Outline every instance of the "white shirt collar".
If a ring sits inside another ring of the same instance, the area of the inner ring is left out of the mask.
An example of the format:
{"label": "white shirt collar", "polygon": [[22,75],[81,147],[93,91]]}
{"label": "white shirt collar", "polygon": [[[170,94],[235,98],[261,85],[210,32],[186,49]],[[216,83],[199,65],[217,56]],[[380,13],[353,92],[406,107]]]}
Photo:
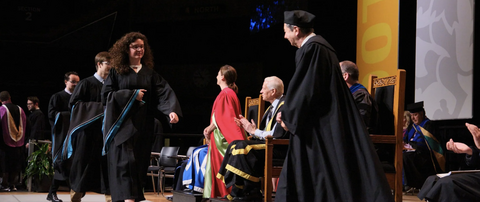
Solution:
{"label": "white shirt collar", "polygon": [[71,92],[66,88],[63,90],[70,95],[73,93]]}
{"label": "white shirt collar", "polygon": [[133,67],[136,67],[137,71],[136,69],[136,72],[140,71],[141,67],[142,69],[142,64],[138,65],[130,65],[131,68],[135,70]]}
{"label": "white shirt collar", "polygon": [[99,75],[96,73],[95,72],[94,77],[103,84],[104,83],[104,79]]}
{"label": "white shirt collar", "polygon": [[275,110],[280,101],[280,100],[283,96],[282,94],[279,98],[275,99],[273,103],[272,102],[272,106],[273,110]]}
{"label": "white shirt collar", "polygon": [[312,33],[304,39],[302,43],[301,47],[311,38],[317,34],[314,33]]}

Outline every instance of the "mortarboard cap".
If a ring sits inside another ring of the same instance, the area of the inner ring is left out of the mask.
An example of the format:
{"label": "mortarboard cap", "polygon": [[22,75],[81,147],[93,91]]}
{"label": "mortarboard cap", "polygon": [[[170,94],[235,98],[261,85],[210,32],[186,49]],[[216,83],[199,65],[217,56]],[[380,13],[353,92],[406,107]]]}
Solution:
{"label": "mortarboard cap", "polygon": [[407,109],[410,113],[414,113],[419,112],[424,110],[424,102],[422,101],[414,103],[408,105],[407,108]]}
{"label": "mortarboard cap", "polygon": [[288,24],[293,25],[304,28],[311,28],[313,27],[315,15],[312,14],[308,12],[301,10],[294,10],[292,11],[285,11],[284,14],[284,23]]}

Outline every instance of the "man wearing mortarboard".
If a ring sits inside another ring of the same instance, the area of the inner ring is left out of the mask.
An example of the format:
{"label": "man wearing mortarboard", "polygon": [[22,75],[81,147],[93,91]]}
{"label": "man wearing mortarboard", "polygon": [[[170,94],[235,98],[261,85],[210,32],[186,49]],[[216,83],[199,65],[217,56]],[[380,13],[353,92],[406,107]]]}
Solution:
{"label": "man wearing mortarboard", "polygon": [[443,171],[445,170],[445,159],[443,155],[443,151],[438,138],[435,134],[435,128],[433,122],[426,117],[423,101],[407,105],[407,110],[410,111],[413,124],[408,128],[404,137],[405,149],[403,156],[404,162],[405,182],[406,186],[411,187],[406,192],[413,192],[417,191],[416,188],[421,188],[427,177]]}
{"label": "man wearing mortarboard", "polygon": [[300,10],[284,12],[284,26],[285,38],[294,46],[298,48],[295,59],[295,72],[291,80],[286,94],[284,107],[277,115],[277,120],[285,130],[291,132],[289,147],[280,178],[275,198],[276,202],[296,201],[315,202],[323,201],[327,202],[344,201],[393,202],[393,196],[361,115],[343,78],[335,50],[324,38],[314,33],[314,15],[308,12]]}

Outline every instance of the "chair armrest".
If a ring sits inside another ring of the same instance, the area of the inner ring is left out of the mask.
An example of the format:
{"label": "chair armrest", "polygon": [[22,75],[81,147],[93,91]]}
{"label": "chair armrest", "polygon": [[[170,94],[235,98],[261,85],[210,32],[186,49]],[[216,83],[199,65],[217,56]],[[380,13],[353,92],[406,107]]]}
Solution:
{"label": "chair armrest", "polygon": [[174,158],[180,161],[182,161],[188,159],[189,159],[189,157],[185,155],[178,155],[174,156],[166,156],[169,158]]}
{"label": "chair armrest", "polygon": [[370,137],[373,143],[381,143],[392,144],[396,144],[397,140],[395,139],[398,138],[394,135],[384,135],[370,134]]}

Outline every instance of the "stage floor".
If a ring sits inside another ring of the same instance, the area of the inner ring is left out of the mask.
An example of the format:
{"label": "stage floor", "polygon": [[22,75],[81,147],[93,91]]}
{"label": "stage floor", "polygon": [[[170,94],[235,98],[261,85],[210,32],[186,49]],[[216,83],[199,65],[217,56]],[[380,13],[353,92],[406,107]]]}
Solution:
{"label": "stage floor", "polygon": [[[47,201],[46,200],[47,193],[26,192],[20,191],[14,192],[0,192],[0,202],[41,202]],[[145,202],[169,202],[165,197],[173,194],[170,192],[165,193],[165,196],[160,195],[156,195],[156,193],[150,192],[145,192],[145,198],[146,198]],[[103,195],[91,192],[87,192],[83,199],[82,197],[82,202],[104,202],[105,200]],[[408,195],[403,195],[403,202],[421,202],[416,196]],[[58,197],[64,201],[62,202],[70,202],[70,197],[69,192],[58,192]]]}
{"label": "stage floor", "polygon": [[[39,202],[47,201],[46,199],[47,193],[28,192],[16,191],[14,192],[0,192],[0,202]],[[170,202],[164,197],[172,195],[172,193],[165,193],[165,196],[159,195],[155,193],[151,192],[147,192],[144,194],[146,199],[144,202]],[[105,198],[104,195],[92,192],[87,192],[85,196],[82,198],[82,202],[104,202]],[[63,200],[63,202],[70,202],[70,197],[69,192],[63,192],[58,191],[57,194],[59,198]]]}

